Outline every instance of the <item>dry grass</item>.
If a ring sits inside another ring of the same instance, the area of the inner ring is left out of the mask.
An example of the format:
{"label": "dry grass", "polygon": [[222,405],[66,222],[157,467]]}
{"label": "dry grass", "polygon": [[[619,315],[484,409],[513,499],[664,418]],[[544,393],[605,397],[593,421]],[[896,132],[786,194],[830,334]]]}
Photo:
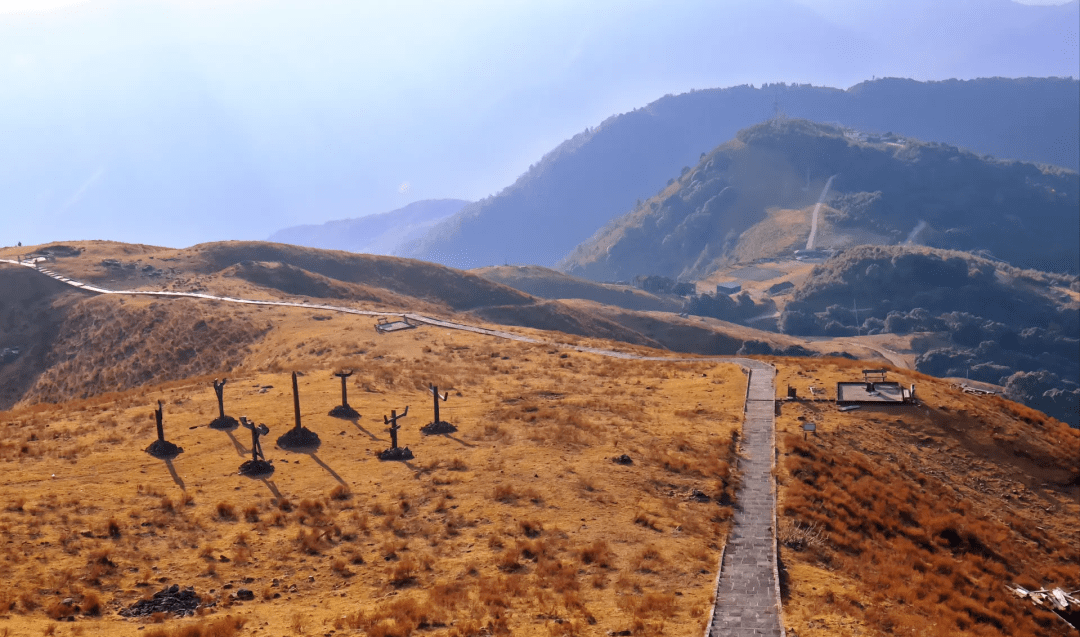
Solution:
{"label": "dry grass", "polygon": [[[142,387],[111,396],[22,408],[0,417],[0,453],[14,454],[0,486],[0,530],[33,543],[33,553],[8,544],[10,593],[0,593],[9,621],[35,635],[68,610],[57,604],[69,596],[80,604],[77,623],[87,635],[214,634],[220,614],[254,620],[254,606],[228,597],[240,587],[256,591],[259,618],[276,634],[323,634],[335,625],[376,635],[511,633],[599,635],[663,623],[665,634],[699,634],[730,506],[688,497],[696,489],[714,496],[730,478],[730,433],[741,425],[742,376],[736,368],[710,363],[664,365],[624,362],[575,353],[564,359],[548,346],[496,342],[474,335],[425,330],[359,344],[366,354],[331,360],[311,359],[310,344],[324,339],[338,349],[331,332],[305,333],[301,354],[286,353],[283,333],[305,317],[284,311],[267,338],[264,355],[298,364],[304,425],[319,433],[323,443],[315,455],[284,453],[272,441],[292,423],[291,392],[286,374],[234,374],[226,390],[226,412],[249,415],[273,428],[263,445],[277,470],[267,482],[234,476],[250,439],[205,428],[217,406],[207,380]],[[218,603],[195,620],[168,620],[137,633],[138,622],[118,622],[114,611],[175,581]],[[388,435],[375,416],[412,403],[400,440],[418,455],[411,463],[381,463],[373,455],[388,445]],[[427,417],[427,381],[452,390],[443,417],[460,427],[454,435],[421,438],[415,430]],[[166,436],[186,450],[168,466],[141,451],[155,436],[147,406],[160,399],[166,403]],[[324,416],[340,399],[340,385],[330,373],[341,366],[361,370],[351,380],[349,400],[364,416],[355,424]],[[632,572],[637,596],[652,592],[673,600],[665,606],[653,600],[625,619],[618,606],[629,590],[616,583]],[[635,510],[648,511],[656,530],[633,524]],[[627,468],[609,461],[624,452],[635,458]],[[646,545],[660,546],[661,560],[643,554]],[[325,331],[327,321],[303,328]]]}
{"label": "dry grass", "polygon": [[[1,529],[8,538],[0,594],[0,623],[14,634],[75,633],[59,616],[68,597],[80,606],[78,629],[86,635],[230,634],[228,612],[265,634],[321,634],[348,629],[371,635],[575,634],[700,635],[738,481],[730,435],[740,427],[744,376],[728,365],[626,362],[556,348],[427,328],[377,337],[365,317],[314,321],[309,310],[93,298],[69,307],[82,331],[65,328],[58,342],[81,354],[55,364],[34,395],[70,400],[61,404],[27,403],[0,415]],[[790,406],[778,420],[784,517],[787,611],[801,634],[1044,632],[1039,615],[1011,610],[1012,599],[984,596],[1007,577],[1031,584],[1075,578],[1075,530],[1061,521],[1076,519],[1077,439],[1038,413],[997,399],[973,399],[914,373],[907,375],[933,409],[919,416],[861,411],[842,417]],[[125,259],[173,258],[188,278],[168,285],[254,298],[282,298],[280,291],[253,285],[239,271],[220,275],[219,249],[178,251],[124,245]],[[249,415],[274,430],[263,444],[277,471],[267,481],[239,478],[235,469],[250,456],[249,438],[206,429],[217,408],[209,380],[227,374],[226,412]],[[172,582],[193,586],[216,606],[189,620],[158,617],[159,626],[119,621],[114,611]],[[293,421],[287,371],[299,370],[304,424],[323,438],[316,454],[290,454],[272,443]],[[777,384],[830,384],[866,365],[805,359],[781,362]],[[374,454],[389,444],[379,415],[412,404],[400,441],[418,454],[411,463],[379,462]],[[460,428],[456,435],[421,438],[416,430],[429,416],[428,382],[452,391],[442,416]],[[158,398],[166,403],[166,436],[186,450],[168,465],[141,452],[155,435],[150,411]],[[332,370],[356,368],[348,398],[363,416],[352,424],[325,415],[340,400],[340,386]],[[799,431],[799,416],[818,420],[820,435],[802,457],[781,433]],[[96,263],[122,248],[89,244],[87,255],[69,274],[106,276]],[[109,330],[109,320],[146,336],[130,354]],[[258,606],[229,598],[241,586],[258,592]],[[559,335],[559,340],[604,348],[612,343]],[[375,309],[379,303],[357,297],[340,303]],[[635,461],[627,467],[609,461],[624,452]],[[250,258],[270,262],[259,245]],[[96,601],[100,616],[84,611]]]}
{"label": "dry grass", "polygon": [[230,615],[226,617],[201,621],[171,628],[158,628],[147,631],[144,637],[233,637],[241,633],[241,629],[247,624],[248,619],[243,617],[234,617]]}
{"label": "dry grass", "polygon": [[[857,627],[880,633],[944,635],[1049,634],[1065,626],[1056,617],[1008,594],[1003,585],[1075,587],[1080,580],[1080,567],[1075,560],[1080,544],[1072,522],[1080,513],[1075,467],[1080,459],[1080,434],[1004,400],[968,398],[943,383],[912,374],[901,381],[916,383],[925,407],[866,408],[845,414],[811,403],[786,405],[777,427],[790,433],[780,436],[781,515],[780,526],[788,624],[801,635],[856,634]],[[842,362],[788,370],[778,383],[834,382],[835,377],[857,373],[858,365]],[[820,435],[805,440],[798,430],[806,420],[817,422]]]}

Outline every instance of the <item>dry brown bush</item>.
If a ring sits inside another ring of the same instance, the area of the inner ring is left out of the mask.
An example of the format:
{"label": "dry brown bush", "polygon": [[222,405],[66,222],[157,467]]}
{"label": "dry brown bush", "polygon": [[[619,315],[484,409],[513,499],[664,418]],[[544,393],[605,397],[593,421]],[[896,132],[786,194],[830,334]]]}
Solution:
{"label": "dry brown bush", "polygon": [[580,551],[581,561],[585,564],[594,564],[603,568],[610,568],[614,558],[614,554],[606,540],[602,539],[598,539]]}
{"label": "dry brown bush", "polygon": [[215,511],[217,519],[225,521],[234,521],[237,519],[236,510],[232,504],[224,502],[220,502],[215,506]]}

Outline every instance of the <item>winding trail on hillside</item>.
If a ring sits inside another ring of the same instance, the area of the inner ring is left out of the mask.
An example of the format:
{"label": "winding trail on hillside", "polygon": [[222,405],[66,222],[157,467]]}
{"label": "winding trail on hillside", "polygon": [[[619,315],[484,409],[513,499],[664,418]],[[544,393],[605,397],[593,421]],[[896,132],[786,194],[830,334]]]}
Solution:
{"label": "winding trail on hillside", "polygon": [[478,327],[410,313],[376,311],[309,303],[243,299],[192,292],[137,290],[110,290],[74,280],[40,266],[38,261],[18,261],[0,258],[0,263],[26,267],[76,288],[97,294],[192,298],[251,305],[292,307],[378,317],[406,317],[412,322],[529,343],[542,344],[620,359],[665,362],[697,362],[720,360],[741,365],[748,373],[740,464],[741,478],[732,530],[722,554],[715,591],[716,598],[707,623],[705,637],[740,637],[754,635],[785,637],[779,586],[776,529],[776,489],[772,475],[775,462],[775,367],[762,361],[735,357],[657,357],[536,339],[508,332]]}
{"label": "winding trail on hillside", "polygon": [[833,180],[837,175],[831,175],[828,179],[819,198],[813,210],[812,217],[811,228],[805,249],[808,251],[815,249],[816,237],[818,229],[819,212],[830,188]]}

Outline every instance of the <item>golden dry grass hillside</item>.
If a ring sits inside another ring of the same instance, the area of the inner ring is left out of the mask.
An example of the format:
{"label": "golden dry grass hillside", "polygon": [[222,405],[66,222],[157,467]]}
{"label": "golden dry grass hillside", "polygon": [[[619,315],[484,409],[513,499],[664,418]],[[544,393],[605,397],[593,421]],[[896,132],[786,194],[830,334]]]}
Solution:
{"label": "golden dry grass hillside", "polygon": [[[89,241],[0,250],[0,258],[14,259],[34,253],[51,256],[45,267],[71,278],[114,290],[158,290],[200,293],[248,299],[329,303],[340,307],[389,312],[416,312],[453,320],[509,323],[588,337],[612,338],[646,346],[658,344],[620,325],[554,301],[542,300],[471,274],[419,261],[255,242],[225,242],[178,250],[100,241]],[[18,266],[0,264],[0,326],[0,347],[19,346],[23,353],[13,364],[0,366],[5,389],[0,394],[0,409],[25,401],[58,401],[133,388],[149,382],[178,380],[228,367],[267,371],[265,349],[253,356],[277,318],[275,312],[255,306],[239,306],[191,299],[99,295],[78,290]],[[335,315],[325,312],[317,318],[331,321]]]}
{"label": "golden dry grass hillside", "polygon": [[[32,350],[0,368],[20,401],[0,413],[0,525],[6,541],[0,568],[0,635],[136,635],[158,637],[322,635],[701,635],[708,615],[719,558],[737,501],[739,437],[746,380],[739,368],[723,361],[626,361],[571,349],[566,344],[670,358],[645,344],[682,342],[689,348],[731,348],[755,335],[754,329],[576,301],[541,301],[486,281],[473,293],[493,305],[444,300],[423,284],[381,287],[379,267],[388,278],[422,270],[427,264],[371,257],[369,278],[333,270],[358,255],[317,252],[305,265],[281,259],[289,250],[225,258],[215,246],[180,251],[83,241],[48,264],[51,269],[108,286],[200,290],[237,297],[322,301],[359,309],[413,311],[471,323],[526,321],[515,313],[538,307],[526,320],[565,328],[562,333],[523,327],[500,328],[536,340],[533,344],[429,326],[381,335],[371,318],[308,308],[237,305],[219,301],[88,295],[17,266],[0,266],[2,337],[37,338]],[[1062,635],[1060,620],[1010,595],[1003,585],[1079,587],[1080,437],[1058,421],[1000,398],[965,395],[943,380],[892,368],[893,379],[916,384],[923,405],[837,412],[833,402],[784,402],[777,424],[782,590],[788,635]],[[805,398],[811,384],[833,396],[836,381],[853,379],[902,342],[864,342],[860,354],[875,362],[822,358],[774,358],[780,395],[790,383]],[[276,471],[265,480],[238,476],[239,463],[251,457],[251,433],[208,429],[218,410],[211,381],[226,376],[225,411],[271,427],[262,444]],[[170,585],[194,588],[200,608],[193,617],[124,617],[118,612]],[[273,442],[293,424],[290,371],[298,371],[303,424],[321,437],[319,448],[302,454],[279,449]],[[416,454],[407,462],[382,462],[375,455],[391,444],[382,417],[409,406],[399,440]],[[450,393],[441,415],[459,428],[453,434],[422,437],[418,429],[433,418],[429,382]],[[184,450],[168,462],[143,451],[156,438],[152,409],[162,400],[166,438]],[[361,417],[343,421],[327,414],[341,399],[334,371],[352,368],[347,397]],[[477,278],[440,267],[445,291],[472,286]],[[642,338],[617,342],[593,338],[617,327]],[[819,435],[802,440],[804,422],[817,422]],[[824,340],[807,344],[825,354],[835,343]]]}
{"label": "golden dry grass hillside", "polygon": [[[1057,617],[1015,597],[1005,586],[1080,588],[1080,443],[1080,432],[1027,407],[993,396],[973,397],[938,379],[894,368],[891,380],[915,385],[922,406],[866,407],[839,413],[832,403],[786,402],[777,421],[781,554],[787,623],[799,637],[843,635],[1076,635]],[[837,380],[858,380],[860,363],[835,361],[807,365],[788,359],[778,365],[777,387],[793,386],[804,397],[812,384],[834,397]],[[816,423],[817,435],[805,435],[801,427],[806,422]]]}
{"label": "golden dry grass hillside", "polygon": [[[804,341],[770,332],[704,318],[685,319],[672,312],[641,312],[579,299],[554,300],[537,298],[474,274],[420,261],[258,242],[229,242],[205,244],[179,250],[101,241],[84,241],[0,250],[0,258],[13,259],[30,254],[49,255],[45,267],[68,277],[113,290],[160,290],[272,301],[298,301],[385,312],[413,312],[466,323],[525,327],[577,337],[616,340],[627,344],[703,354],[735,354],[747,340],[787,347]],[[0,396],[0,409],[25,401],[58,401],[129,389],[150,381],[163,382],[183,379],[224,367],[267,372],[264,338],[278,316],[272,309],[179,298],[104,296],[77,290],[18,266],[0,264],[0,289],[11,292],[0,299],[0,347],[20,346],[24,353],[14,364],[0,366],[0,377],[6,380]],[[808,344],[810,351],[823,354],[842,350],[873,358],[879,354],[850,338]],[[334,313],[324,313],[320,319],[333,320]]]}
{"label": "golden dry grass hillside", "polygon": [[[15,634],[158,635],[232,634],[258,635],[319,634],[413,635],[550,634],[602,635],[629,629],[634,634],[696,635],[702,632],[735,487],[732,435],[740,428],[745,376],[731,364],[632,362],[466,333],[426,328],[383,336],[344,330],[301,309],[278,309],[281,315],[259,348],[283,366],[298,370],[304,425],[321,436],[321,446],[312,453],[287,453],[272,442],[292,424],[292,391],[287,373],[231,374],[225,389],[226,412],[270,425],[264,448],[276,471],[267,481],[237,476],[238,465],[250,456],[250,433],[209,430],[218,406],[207,376],[55,405],[39,403],[3,413],[0,451],[6,470],[0,482],[0,526],[9,540],[1,567],[0,625]],[[124,619],[117,611],[170,584],[193,586],[204,605],[197,617]],[[416,455],[408,462],[380,462],[374,454],[390,445],[382,415],[410,408],[399,437]],[[174,461],[159,461],[142,451],[155,437],[150,411],[158,399],[164,402],[166,437],[184,450]],[[417,429],[432,418],[427,382],[450,392],[441,415],[459,428],[458,433],[422,438]],[[340,400],[340,384],[330,373],[342,367],[357,370],[349,380],[349,402],[362,416],[351,422],[326,415]],[[352,350],[333,357],[319,353],[330,343]],[[253,591],[253,601],[234,599],[240,588]],[[634,461],[627,466],[610,461],[624,453]]]}
{"label": "golden dry grass hillside", "polygon": [[575,277],[540,266],[492,266],[470,270],[474,274],[538,297],[550,299],[583,299],[633,310],[680,312],[684,304],[682,297],[670,295],[658,295],[624,284],[603,284]]}

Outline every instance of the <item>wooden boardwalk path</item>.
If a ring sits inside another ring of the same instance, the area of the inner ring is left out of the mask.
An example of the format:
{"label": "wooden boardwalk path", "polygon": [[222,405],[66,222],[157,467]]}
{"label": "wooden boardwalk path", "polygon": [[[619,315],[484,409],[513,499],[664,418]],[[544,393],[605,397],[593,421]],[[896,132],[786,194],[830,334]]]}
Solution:
{"label": "wooden boardwalk path", "polygon": [[776,519],[776,502],[772,472],[774,464],[774,430],[775,368],[761,361],[738,359],[739,363],[750,370],[740,465],[742,482],[738,494],[733,528],[723,555],[713,614],[706,631],[706,637],[785,636],[781,615],[777,568]]}

